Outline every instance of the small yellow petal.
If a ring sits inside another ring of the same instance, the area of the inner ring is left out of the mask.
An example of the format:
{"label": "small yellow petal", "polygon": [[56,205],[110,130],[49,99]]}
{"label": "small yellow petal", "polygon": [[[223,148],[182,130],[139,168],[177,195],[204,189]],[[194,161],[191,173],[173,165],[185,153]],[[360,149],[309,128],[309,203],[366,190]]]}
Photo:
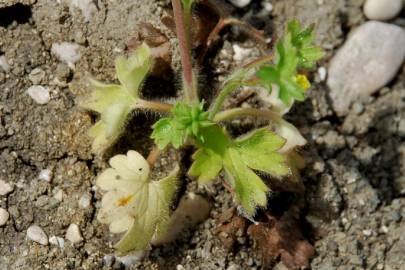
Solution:
{"label": "small yellow petal", "polygon": [[305,90],[309,89],[311,85],[309,81],[306,76],[307,75],[301,74],[299,74],[295,77],[296,81],[301,88]]}

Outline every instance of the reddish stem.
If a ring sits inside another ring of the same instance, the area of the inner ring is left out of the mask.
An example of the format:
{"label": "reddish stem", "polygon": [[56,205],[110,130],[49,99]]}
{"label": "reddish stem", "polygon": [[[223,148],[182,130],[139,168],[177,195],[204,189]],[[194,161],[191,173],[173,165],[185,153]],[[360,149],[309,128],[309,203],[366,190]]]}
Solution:
{"label": "reddish stem", "polygon": [[186,32],[186,28],[184,22],[184,16],[182,7],[181,0],[172,0],[173,11],[174,15],[174,19],[176,26],[176,30],[177,36],[179,43],[183,74],[185,96],[189,102],[193,102],[197,101],[198,97],[197,96],[197,92],[195,88],[192,68],[190,52],[189,45],[187,38],[188,36]]}

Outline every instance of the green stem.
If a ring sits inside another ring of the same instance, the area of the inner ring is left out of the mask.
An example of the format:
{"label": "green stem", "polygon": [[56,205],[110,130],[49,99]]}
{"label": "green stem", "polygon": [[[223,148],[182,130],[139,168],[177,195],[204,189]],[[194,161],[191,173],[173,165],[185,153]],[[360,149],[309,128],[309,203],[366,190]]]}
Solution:
{"label": "green stem", "polygon": [[280,115],[272,111],[267,110],[263,110],[251,108],[233,108],[235,109],[231,109],[220,112],[215,116],[213,120],[216,122],[224,121],[233,118],[244,116],[250,116],[261,117],[265,118],[278,122],[282,119]]}
{"label": "green stem", "polygon": [[221,108],[227,96],[232,92],[237,89],[240,85],[241,84],[237,82],[233,82],[226,85],[225,86],[220,92],[217,97],[216,97],[214,102],[210,109],[209,117],[210,119],[214,119],[215,116]]}
{"label": "green stem", "polygon": [[172,3],[177,36],[179,44],[182,65],[183,77],[183,86],[186,100],[192,104],[198,102],[198,96],[196,86],[194,79],[191,60],[191,53],[187,39],[186,26],[185,26],[183,10],[181,4],[181,0],[172,0]]}

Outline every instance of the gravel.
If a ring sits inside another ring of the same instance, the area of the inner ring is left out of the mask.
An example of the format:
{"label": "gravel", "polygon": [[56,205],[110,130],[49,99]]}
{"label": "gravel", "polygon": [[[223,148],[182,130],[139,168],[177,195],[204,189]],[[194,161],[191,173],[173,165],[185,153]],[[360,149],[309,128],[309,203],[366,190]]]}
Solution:
{"label": "gravel", "polygon": [[78,61],[79,61],[81,57],[81,53],[79,52],[80,46],[80,45],[73,43],[65,42],[61,42],[63,43],[56,43],[52,44],[52,48],[51,51],[55,54],[58,59],[68,65],[69,67],[74,68],[74,64]]}
{"label": "gravel", "polygon": [[392,80],[401,66],[405,56],[405,31],[400,27],[390,24],[374,21],[370,21],[357,28],[349,37],[343,46],[333,58],[330,63],[329,72],[327,83],[330,89],[330,95],[335,111],[340,114],[346,114],[352,102],[358,99],[372,94]]}

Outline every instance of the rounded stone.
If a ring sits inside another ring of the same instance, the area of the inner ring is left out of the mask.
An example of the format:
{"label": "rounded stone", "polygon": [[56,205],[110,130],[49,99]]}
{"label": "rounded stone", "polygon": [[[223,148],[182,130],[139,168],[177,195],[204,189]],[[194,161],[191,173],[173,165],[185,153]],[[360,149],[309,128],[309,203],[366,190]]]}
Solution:
{"label": "rounded stone", "polygon": [[373,20],[389,20],[394,18],[401,12],[403,3],[402,0],[367,0],[364,5],[364,13],[367,18]]}
{"label": "rounded stone", "polygon": [[374,93],[392,80],[398,71],[402,64],[405,56],[405,32],[402,28],[395,25],[376,21],[369,21],[357,28],[349,37],[343,46],[332,59],[329,66],[327,84],[330,89],[330,96],[335,110],[338,114],[343,115],[347,113],[349,108],[352,103],[362,97],[366,97]]}
{"label": "rounded stone", "polygon": [[9,214],[5,209],[1,208],[0,209],[0,226],[1,226],[5,225],[8,220],[10,215]]}
{"label": "rounded stone", "polygon": [[48,243],[48,238],[42,228],[36,225],[33,225],[29,227],[27,231],[27,239],[31,240],[38,243],[42,245],[47,245]]}

